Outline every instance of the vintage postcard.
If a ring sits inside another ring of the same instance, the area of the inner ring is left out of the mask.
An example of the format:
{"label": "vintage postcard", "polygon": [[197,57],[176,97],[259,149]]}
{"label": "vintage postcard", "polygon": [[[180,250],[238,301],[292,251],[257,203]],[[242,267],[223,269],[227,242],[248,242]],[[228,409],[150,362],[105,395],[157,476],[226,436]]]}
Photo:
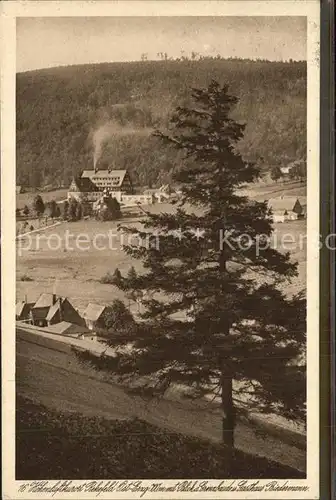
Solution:
{"label": "vintage postcard", "polygon": [[171,1],[75,2],[2,2],[1,11],[3,56],[1,63],[1,176],[3,411],[3,492],[6,499],[107,498],[318,499],[319,493],[319,249],[330,242],[321,240],[319,228],[319,1]]}

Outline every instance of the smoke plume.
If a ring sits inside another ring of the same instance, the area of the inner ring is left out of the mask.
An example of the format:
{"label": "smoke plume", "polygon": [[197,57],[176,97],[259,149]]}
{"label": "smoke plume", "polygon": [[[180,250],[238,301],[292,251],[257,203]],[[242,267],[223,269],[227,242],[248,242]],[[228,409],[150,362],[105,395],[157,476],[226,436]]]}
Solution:
{"label": "smoke plume", "polygon": [[148,136],[152,133],[152,129],[148,128],[137,128],[127,125],[123,126],[113,121],[109,121],[97,128],[94,132],[92,137],[93,143],[93,156],[94,168],[95,168],[102,155],[104,145],[113,137],[131,135],[135,134]]}

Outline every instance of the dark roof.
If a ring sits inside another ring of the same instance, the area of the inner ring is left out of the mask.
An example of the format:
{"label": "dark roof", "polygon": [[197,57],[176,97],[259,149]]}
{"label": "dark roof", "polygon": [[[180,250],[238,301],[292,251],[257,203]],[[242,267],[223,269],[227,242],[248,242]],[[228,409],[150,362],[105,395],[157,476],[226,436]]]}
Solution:
{"label": "dark roof", "polygon": [[75,324],[80,325],[84,325],[85,323],[83,319],[67,298],[59,298],[49,309],[46,319],[47,321],[51,321],[57,313],[61,313],[60,315],[63,321],[66,321]]}
{"label": "dark roof", "polygon": [[79,191],[84,192],[90,192],[97,191],[96,187],[89,177],[77,177],[72,180],[76,185]]}

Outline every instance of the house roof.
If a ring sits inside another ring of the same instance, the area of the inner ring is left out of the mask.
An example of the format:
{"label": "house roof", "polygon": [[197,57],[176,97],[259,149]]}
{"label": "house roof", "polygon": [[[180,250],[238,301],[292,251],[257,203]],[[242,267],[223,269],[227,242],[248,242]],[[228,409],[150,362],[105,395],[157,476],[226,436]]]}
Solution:
{"label": "house roof", "polygon": [[292,211],[294,208],[296,203],[300,203],[299,202],[298,198],[292,197],[278,197],[280,198],[275,198],[268,200],[268,206],[275,212]]}
{"label": "house roof", "polygon": [[83,314],[83,318],[93,321],[97,321],[105,310],[106,306],[101,305],[97,304],[89,303]]}
{"label": "house roof", "polygon": [[72,182],[76,185],[78,190],[82,192],[90,192],[95,191],[98,189],[96,187],[89,177],[85,177],[81,178],[82,177],[75,177]]}
{"label": "house roof", "polygon": [[24,301],[18,301],[20,302],[16,303],[16,313],[15,311],[16,316],[20,316],[23,314],[25,307],[28,315],[30,310],[33,306],[33,303],[28,303]]}
{"label": "house roof", "polygon": [[92,334],[85,326],[80,326],[76,324],[70,322],[64,321],[60,321],[62,322],[57,323],[46,328],[47,331],[52,333],[59,334],[72,334],[76,333],[81,334],[91,333]]}
{"label": "house roof", "polygon": [[61,315],[64,320],[72,323],[78,325],[84,325],[84,319],[80,316],[78,312],[72,305],[67,298],[60,297],[49,309],[49,310],[45,320],[50,321],[56,316],[57,312],[61,312]]}
{"label": "house roof", "polygon": [[119,179],[119,184],[117,185],[121,185],[124,180],[125,176],[126,176],[127,170],[111,170],[105,169],[103,170],[97,170],[99,171],[91,170],[84,170],[81,176],[82,180],[84,178],[89,178],[91,179],[93,177],[97,178],[102,177],[118,177]]}
{"label": "house roof", "polygon": [[[50,293],[42,293],[38,299],[33,307],[33,309],[44,308],[52,306],[54,303],[54,295]],[[58,298],[60,297],[56,296],[56,300],[60,299]]]}
{"label": "house roof", "polygon": [[46,320],[49,321],[54,317],[56,313],[61,307],[61,299],[59,298],[50,308],[47,315]]}

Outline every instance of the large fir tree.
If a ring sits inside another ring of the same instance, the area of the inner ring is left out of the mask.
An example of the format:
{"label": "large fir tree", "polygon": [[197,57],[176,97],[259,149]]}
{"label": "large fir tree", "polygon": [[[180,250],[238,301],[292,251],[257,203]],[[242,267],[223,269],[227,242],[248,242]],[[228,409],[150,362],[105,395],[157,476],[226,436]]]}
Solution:
{"label": "large fir tree", "polygon": [[[133,349],[121,349],[115,358],[103,361],[100,365],[123,376],[133,376],[145,380],[144,385],[157,383],[156,388],[163,391],[174,383],[190,387],[189,396],[198,397],[213,395],[220,398],[223,414],[223,443],[234,447],[234,429],[238,411],[277,412],[288,418],[304,419],[305,395],[305,373],[303,347],[305,343],[305,299],[300,295],[288,299],[283,292],[285,281],[297,276],[296,264],[291,263],[289,257],[266,244],[272,233],[272,220],[267,204],[251,200],[238,190],[258,177],[257,166],[244,162],[234,147],[243,136],[244,126],[231,118],[231,112],[238,99],[229,94],[227,86],[213,82],[205,89],[193,89],[192,94],[195,105],[191,108],[177,108],[168,131],[155,133],[169,147],[174,147],[184,152],[184,161],[174,178],[182,187],[182,197],[172,213],[148,214],[142,230],[126,228],[122,230],[139,234],[149,245],[128,245],[124,250],[132,257],[142,260],[145,273],[132,279],[131,288],[143,291],[143,307],[141,326],[133,336],[115,340],[115,344],[126,343],[133,345]],[[129,277],[124,277],[121,288],[127,290]]]}

